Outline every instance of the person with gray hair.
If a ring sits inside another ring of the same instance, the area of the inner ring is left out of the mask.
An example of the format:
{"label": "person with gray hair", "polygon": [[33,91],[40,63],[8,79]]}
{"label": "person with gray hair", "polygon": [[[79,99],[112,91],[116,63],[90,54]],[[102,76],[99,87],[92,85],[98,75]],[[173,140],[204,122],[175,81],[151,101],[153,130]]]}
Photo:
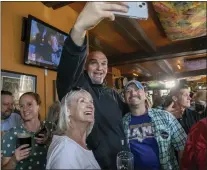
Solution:
{"label": "person with gray hair", "polygon": [[112,20],[115,20],[114,12],[128,12],[128,6],[126,2],[105,2],[107,1],[98,2],[92,1],[94,2],[87,2],[85,6],[78,16],[76,21],[68,36],[65,40],[61,57],[57,72],[57,91],[59,100],[62,100],[63,96],[75,86],[81,87],[89,92],[93,97],[95,109],[95,123],[92,131],[87,138],[87,145],[93,152],[97,161],[102,169],[116,169],[116,158],[118,153],[124,150],[128,150],[122,123],[122,116],[128,111],[128,107],[123,102],[118,93],[114,90],[104,85],[104,83],[108,70],[108,60],[105,54],[100,51],[92,51],[88,56],[86,32],[94,27],[102,20],[108,18]]}
{"label": "person with gray hair", "polygon": [[49,110],[47,114],[47,120],[56,124],[57,126],[60,110],[60,102],[59,101],[55,101],[49,108]]}
{"label": "person with gray hair", "polygon": [[47,164],[46,169],[100,169],[99,165],[96,160],[94,156],[92,151],[87,148],[86,141],[86,137],[90,134],[94,124],[94,106],[92,96],[86,90],[79,88],[73,89],[61,100],[61,106],[58,124],[57,126],[57,130],[56,134],[54,134],[52,142],[48,150],[47,160]]}

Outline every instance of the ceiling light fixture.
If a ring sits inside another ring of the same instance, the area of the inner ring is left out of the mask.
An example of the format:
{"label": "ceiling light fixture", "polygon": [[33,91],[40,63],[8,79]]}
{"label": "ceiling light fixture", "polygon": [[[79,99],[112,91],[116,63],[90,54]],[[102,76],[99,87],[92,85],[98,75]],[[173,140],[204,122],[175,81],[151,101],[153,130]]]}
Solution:
{"label": "ceiling light fixture", "polygon": [[180,64],[177,64],[178,69],[180,70],[181,68]]}
{"label": "ceiling light fixture", "polygon": [[132,74],[137,77],[138,77],[138,74],[134,73]]}

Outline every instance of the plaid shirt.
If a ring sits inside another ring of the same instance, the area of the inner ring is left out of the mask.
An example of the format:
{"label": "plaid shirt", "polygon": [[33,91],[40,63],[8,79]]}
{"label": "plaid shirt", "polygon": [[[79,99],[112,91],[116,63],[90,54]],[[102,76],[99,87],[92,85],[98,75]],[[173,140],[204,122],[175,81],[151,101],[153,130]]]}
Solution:
{"label": "plaid shirt", "polygon": [[[169,113],[163,110],[157,109],[148,109],[148,114],[151,118],[152,122],[152,127],[155,133],[155,137],[158,144],[159,150],[159,157],[162,170],[178,170],[179,168],[178,163],[176,159],[175,153],[175,149],[177,151],[184,150],[184,148],[187,138],[187,136],[185,132],[179,123],[174,116],[173,116]],[[129,145],[129,138],[130,132],[129,125],[131,121],[131,113],[127,113],[123,118],[123,121],[124,129]],[[160,135],[164,132],[169,134],[167,138],[165,139]]]}

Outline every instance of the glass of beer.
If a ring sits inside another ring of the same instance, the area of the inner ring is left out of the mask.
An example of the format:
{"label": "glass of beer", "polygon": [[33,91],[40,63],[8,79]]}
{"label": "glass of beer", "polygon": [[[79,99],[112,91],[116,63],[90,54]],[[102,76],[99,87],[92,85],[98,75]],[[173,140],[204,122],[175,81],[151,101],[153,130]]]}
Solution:
{"label": "glass of beer", "polygon": [[134,158],[132,153],[127,151],[122,151],[118,153],[117,156],[117,169],[120,170],[134,170]]}
{"label": "glass of beer", "polygon": [[25,144],[29,144],[28,148],[32,147],[32,139],[31,134],[27,133],[18,133],[17,135],[19,147],[20,146]]}

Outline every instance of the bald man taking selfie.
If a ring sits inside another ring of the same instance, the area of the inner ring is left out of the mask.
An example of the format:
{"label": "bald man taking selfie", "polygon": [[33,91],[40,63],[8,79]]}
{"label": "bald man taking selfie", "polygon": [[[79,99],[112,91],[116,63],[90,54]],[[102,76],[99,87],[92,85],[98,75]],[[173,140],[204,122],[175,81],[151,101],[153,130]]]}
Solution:
{"label": "bald man taking selfie", "polygon": [[87,57],[87,43],[86,32],[94,27],[105,18],[109,19],[113,21],[115,17],[112,11],[125,13],[129,10],[126,4],[122,2],[88,2],[81,13],[79,15],[69,35],[65,41],[57,75],[57,89],[60,101],[64,96],[64,95],[74,87],[80,87],[88,91],[93,97],[95,109],[95,123],[92,132],[87,139],[87,147],[92,150],[99,164],[102,169],[116,169],[116,157],[117,153],[123,150],[127,150],[124,132],[122,122],[122,115],[126,113],[127,107],[122,101],[119,95],[114,90],[107,87],[103,83],[108,71],[108,60],[104,53],[100,51],[93,51]]}

